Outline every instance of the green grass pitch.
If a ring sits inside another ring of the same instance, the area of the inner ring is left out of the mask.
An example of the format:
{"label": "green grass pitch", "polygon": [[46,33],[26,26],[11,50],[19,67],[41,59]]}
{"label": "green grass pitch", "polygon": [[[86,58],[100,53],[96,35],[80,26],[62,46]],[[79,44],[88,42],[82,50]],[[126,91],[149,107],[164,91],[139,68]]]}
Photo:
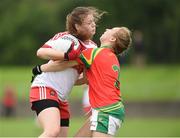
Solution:
{"label": "green grass pitch", "polygon": [[[126,119],[121,129],[119,129],[118,133],[115,135],[118,137],[167,137],[176,137],[180,136],[180,118],[130,118],[126,118]],[[9,119],[1,118],[0,121],[0,137],[36,137],[40,134],[41,130],[37,125],[35,119],[33,118],[14,118]],[[73,136],[76,132],[81,126],[84,120],[84,119],[79,117],[79,118],[72,117],[70,126],[69,135],[69,136]]]}

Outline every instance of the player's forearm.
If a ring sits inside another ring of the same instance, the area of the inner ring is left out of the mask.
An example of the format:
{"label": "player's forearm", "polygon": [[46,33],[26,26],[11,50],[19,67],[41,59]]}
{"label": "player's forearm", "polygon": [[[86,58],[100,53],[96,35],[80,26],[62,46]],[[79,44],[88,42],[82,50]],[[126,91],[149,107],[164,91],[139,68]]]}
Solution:
{"label": "player's forearm", "polygon": [[41,68],[42,72],[52,72],[61,71],[74,66],[78,64],[76,61],[62,61],[64,62],[60,61],[55,61],[45,64],[41,65]]}
{"label": "player's forearm", "polygon": [[48,63],[47,63],[46,64],[42,64],[41,67],[42,72],[55,72],[61,70],[63,70],[58,68],[60,67],[54,64]]}
{"label": "player's forearm", "polygon": [[64,52],[59,51],[49,48],[40,48],[37,52],[37,56],[40,58],[50,60],[64,60]]}

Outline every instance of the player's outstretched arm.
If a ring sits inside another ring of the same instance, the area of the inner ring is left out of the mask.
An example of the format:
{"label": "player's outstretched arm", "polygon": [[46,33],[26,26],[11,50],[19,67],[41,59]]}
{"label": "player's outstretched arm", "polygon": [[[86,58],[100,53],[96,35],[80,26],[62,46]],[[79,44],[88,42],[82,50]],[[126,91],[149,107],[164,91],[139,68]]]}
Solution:
{"label": "player's outstretched arm", "polygon": [[64,59],[64,52],[55,50],[56,49],[48,48],[40,48],[36,51],[38,52],[36,53],[39,58],[50,60],[59,60],[63,61]]}
{"label": "player's outstretched arm", "polygon": [[61,71],[74,66],[79,64],[78,63],[78,62],[74,60],[70,60],[72,61],[52,61],[48,63],[40,65],[35,65],[37,66],[33,67],[32,72],[33,75],[32,76],[31,83],[34,81],[35,77],[43,72],[52,72]]}
{"label": "player's outstretched arm", "polygon": [[42,66],[40,67],[42,72],[53,72],[65,70],[65,69],[70,68],[76,65],[78,65],[77,61],[74,60],[70,61],[52,61],[48,63],[40,65]]}

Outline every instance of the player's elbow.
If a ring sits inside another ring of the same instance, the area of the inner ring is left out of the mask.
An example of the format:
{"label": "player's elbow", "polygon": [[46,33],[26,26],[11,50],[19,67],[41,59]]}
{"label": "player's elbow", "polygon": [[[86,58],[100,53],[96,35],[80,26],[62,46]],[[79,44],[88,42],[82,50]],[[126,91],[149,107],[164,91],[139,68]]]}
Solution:
{"label": "player's elbow", "polygon": [[37,57],[42,58],[44,57],[44,51],[41,47],[40,49],[38,49],[36,53]]}
{"label": "player's elbow", "polygon": [[41,57],[41,50],[39,48],[36,53],[37,58],[38,57]]}

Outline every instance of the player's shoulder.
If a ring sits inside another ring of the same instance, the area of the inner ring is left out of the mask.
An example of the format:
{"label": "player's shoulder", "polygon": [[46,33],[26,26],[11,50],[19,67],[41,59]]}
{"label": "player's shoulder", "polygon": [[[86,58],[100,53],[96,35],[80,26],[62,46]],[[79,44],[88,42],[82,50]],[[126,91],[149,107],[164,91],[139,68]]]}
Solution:
{"label": "player's shoulder", "polygon": [[65,35],[69,33],[67,32],[59,32],[57,33],[49,40],[53,41],[58,40],[58,39],[63,37]]}
{"label": "player's shoulder", "polygon": [[82,44],[78,41],[80,40],[71,34],[68,33],[62,36],[64,37],[60,38],[67,41],[69,41],[73,44],[74,48],[75,49],[76,49]]}
{"label": "player's shoulder", "polygon": [[92,55],[90,56],[95,57],[101,53],[105,53],[100,51],[103,51],[105,49],[97,47],[95,48],[89,48],[85,50],[84,49],[82,53],[85,55]]}
{"label": "player's shoulder", "polygon": [[63,39],[64,40],[73,41],[78,43],[78,39],[74,36],[69,33],[70,32],[64,31],[66,32],[60,32],[56,33],[52,39],[51,40]]}

